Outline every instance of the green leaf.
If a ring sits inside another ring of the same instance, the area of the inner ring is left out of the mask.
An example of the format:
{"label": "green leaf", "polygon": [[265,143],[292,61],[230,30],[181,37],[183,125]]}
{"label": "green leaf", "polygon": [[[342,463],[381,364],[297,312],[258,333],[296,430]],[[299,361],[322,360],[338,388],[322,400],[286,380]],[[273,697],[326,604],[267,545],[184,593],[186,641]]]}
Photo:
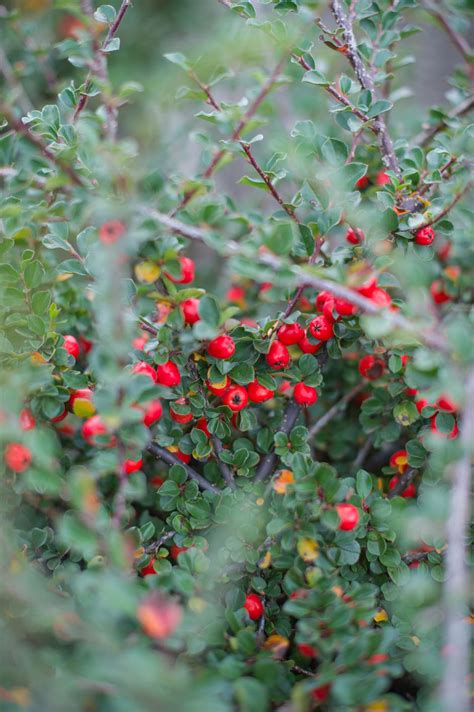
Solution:
{"label": "green leaf", "polygon": [[[263,684],[254,678],[246,677],[242,677],[234,683],[234,694],[239,707],[239,712],[267,712],[269,709],[269,702],[266,688]],[[242,630],[238,635],[238,639],[240,643],[239,647],[247,658],[253,651],[250,652],[247,647],[243,645],[241,633],[245,633]]]}
{"label": "green leaf", "polygon": [[120,48],[120,38],[118,37],[114,37],[108,42],[107,46],[102,48],[102,52],[107,53],[118,51]]}
{"label": "green leaf", "polygon": [[308,70],[303,76],[302,81],[307,83],[326,86],[330,84],[327,78],[320,72],[316,70]]}
{"label": "green leaf", "polygon": [[187,59],[184,54],[177,52],[179,53],[166,53],[162,56],[170,62],[179,66],[186,71],[188,71],[191,69],[191,65]]}
{"label": "green leaf", "polygon": [[38,315],[46,315],[49,306],[50,300],[50,295],[48,291],[44,291],[34,293],[31,300],[32,306],[33,311]]}
{"label": "green leaf", "polygon": [[28,263],[24,271],[24,278],[26,286],[30,289],[33,289],[39,286],[43,280],[45,275],[44,269],[42,265],[39,261],[35,260]]}
{"label": "green leaf", "polygon": [[200,317],[205,323],[214,328],[218,328],[220,321],[220,310],[216,299],[212,295],[205,294],[200,300],[198,310]]}
{"label": "green leaf", "polygon": [[387,100],[377,100],[371,107],[367,113],[367,118],[373,118],[382,113],[389,111],[393,107],[393,103]]}
{"label": "green leaf", "polygon": [[110,5],[100,5],[94,13],[94,18],[97,22],[101,23],[110,24],[115,21],[116,15],[116,11],[114,7]]}

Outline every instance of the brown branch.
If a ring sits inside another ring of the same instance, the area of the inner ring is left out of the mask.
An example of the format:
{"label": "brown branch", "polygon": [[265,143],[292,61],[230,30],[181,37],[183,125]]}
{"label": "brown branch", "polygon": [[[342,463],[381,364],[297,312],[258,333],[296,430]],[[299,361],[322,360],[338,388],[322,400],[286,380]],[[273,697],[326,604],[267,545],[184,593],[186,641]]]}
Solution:
{"label": "brown branch", "polygon": [[418,470],[413,468],[407,468],[407,470],[398,478],[396,483],[392,490],[391,489],[387,495],[388,499],[391,499],[397,496],[401,496],[405,490],[411,483],[418,474]]}
{"label": "brown branch", "polygon": [[144,548],[144,554],[153,554],[157,552],[159,548],[177,533],[173,530],[168,532],[167,532],[161,536],[158,540],[149,545]]}
{"label": "brown branch", "polygon": [[0,101],[0,113],[4,115],[11,128],[18,134],[23,136],[43,154],[46,158],[57,166],[62,172],[66,174],[75,185],[85,187],[83,180],[75,170],[66,162],[55,154],[47,145],[40,136],[31,131],[22,121],[17,118],[6,104]]}
{"label": "brown branch", "polygon": [[235,489],[235,484],[233,475],[231,470],[226,463],[221,460],[221,455],[224,449],[222,443],[216,436],[211,439],[214,449],[216,462],[223,478],[226,483],[231,489]]}
{"label": "brown branch", "polygon": [[[235,128],[231,136],[231,140],[238,140],[242,132],[256,112],[272,88],[284,63],[283,58],[276,66],[267,80],[263,85],[259,93]],[[216,152],[216,153],[202,175],[204,179],[210,178],[221,160],[228,151],[224,148]],[[198,186],[186,192],[178,205],[169,216],[174,217],[177,213],[185,207],[198,191]]]}
{"label": "brown branch", "polygon": [[295,214],[294,210],[291,206],[287,205],[276,189],[269,177],[262,169],[254,158],[249,145],[242,141],[241,140],[241,145],[248,158],[249,162],[267,186],[272,196],[276,201],[295,223],[299,223],[298,219]]}
{"label": "brown branch", "polygon": [[194,480],[199,485],[201,489],[209,491],[215,494],[220,494],[221,490],[210,483],[190,466],[180,460],[167,450],[156,443],[152,442],[146,447],[148,451],[157,458],[162,460],[171,466],[178,465],[184,469],[189,479]]}
{"label": "brown branch", "polygon": [[473,50],[464,36],[457,32],[446,19],[445,12],[440,9],[427,0],[423,0],[422,7],[438,22],[448,35],[456,48],[462,56],[467,65],[472,63]]}
{"label": "brown branch", "polygon": [[[111,25],[104,41],[100,47],[97,47],[95,52],[96,58],[97,70],[90,69],[85,82],[85,90],[80,97],[72,118],[73,123],[77,121],[80,115],[85,108],[88,102],[88,97],[87,93],[91,87],[93,75],[98,71],[100,75],[102,71],[102,78],[105,78],[104,72],[106,72],[105,63],[105,59],[103,55],[111,41],[115,36],[123,20],[128,9],[131,5],[131,0],[122,0],[120,8],[114,21]],[[113,127],[109,127],[109,133],[115,133],[116,116]]]}
{"label": "brown branch", "polygon": [[[444,120],[442,120],[435,124],[427,127],[414,137],[415,138],[411,141],[411,145],[425,146],[440,132],[448,128]],[[474,94],[469,96],[460,104],[457,107],[447,114],[447,119],[455,119],[469,112],[474,106]]]}
{"label": "brown branch", "polygon": [[362,381],[356,385],[349,391],[337,402],[322,416],[316,421],[310,429],[308,437],[312,438],[344,408],[366,385],[366,381]]}
{"label": "brown branch", "polygon": [[468,611],[469,581],[467,566],[467,531],[469,523],[471,468],[471,461],[474,439],[474,368],[467,376],[464,410],[461,417],[460,434],[460,442],[464,454],[455,467],[452,481],[449,512],[446,528],[447,539],[446,562],[446,580],[444,586],[444,650],[446,650],[440,691],[444,709],[451,709],[457,712],[469,712],[469,625],[463,620]]}
{"label": "brown branch", "polygon": [[366,440],[363,444],[358,453],[353,463],[352,467],[352,471],[356,471],[362,466],[372,447],[375,437],[374,435],[369,435]]}
{"label": "brown branch", "polygon": [[[340,0],[331,0],[330,4],[332,12],[336,20],[337,25],[342,29],[344,41],[347,47],[346,52],[348,59],[354,70],[358,80],[363,89],[370,91],[375,99],[375,87],[372,75],[365,67],[363,63],[357,47],[356,39],[354,35],[351,18],[346,16]],[[391,139],[388,133],[385,121],[383,115],[378,115],[373,122],[373,128],[377,135],[382,158],[386,166],[398,176],[402,174],[396,157]]]}
{"label": "brown branch", "polygon": [[470,189],[472,187],[472,183],[468,182],[461,191],[459,191],[451,201],[441,212],[436,215],[430,220],[424,223],[413,231],[411,232],[415,232],[425,227],[430,226],[436,223],[446,216]]}
{"label": "brown branch", "polygon": [[[285,409],[280,427],[277,432],[282,432],[288,436],[294,426],[301,411],[300,406],[293,401],[290,401]],[[278,459],[278,457],[274,450],[267,454],[260,464],[254,479],[254,482],[258,482],[267,478],[272,472]]]}

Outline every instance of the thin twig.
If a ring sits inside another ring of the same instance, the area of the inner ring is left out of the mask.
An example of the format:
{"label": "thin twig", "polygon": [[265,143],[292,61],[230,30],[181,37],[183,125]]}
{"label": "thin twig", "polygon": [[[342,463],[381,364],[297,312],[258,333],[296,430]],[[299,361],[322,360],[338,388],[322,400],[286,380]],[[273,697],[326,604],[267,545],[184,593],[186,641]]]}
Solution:
{"label": "thin twig", "polygon": [[152,554],[157,552],[159,548],[177,533],[173,530],[165,533],[156,541],[152,543],[144,548],[144,554]]}
{"label": "thin twig", "polygon": [[464,195],[469,191],[472,186],[472,183],[468,182],[463,189],[459,191],[451,201],[441,212],[437,214],[430,220],[424,223],[415,230],[419,230],[425,227],[433,225],[439,221],[448,214]]}
{"label": "thin twig", "polygon": [[387,497],[391,499],[397,496],[401,496],[405,490],[412,482],[417,475],[418,474],[418,470],[414,468],[409,468],[398,478],[394,487],[388,493]]}
{"label": "thin twig", "polygon": [[465,37],[456,31],[451,25],[446,18],[446,11],[440,9],[427,0],[423,0],[422,7],[438,22],[448,35],[456,48],[462,56],[468,66],[472,61],[473,51]]}
{"label": "thin twig", "polygon": [[298,219],[295,214],[294,210],[291,206],[287,205],[276,189],[269,177],[261,168],[253,156],[250,146],[241,140],[241,145],[248,158],[249,162],[267,186],[271,194],[276,201],[289,216],[292,220],[298,224]]}
{"label": "thin twig", "polygon": [[363,464],[368,454],[372,447],[375,437],[374,435],[369,435],[360,449],[353,463],[352,467],[352,471],[357,471]]}
{"label": "thin twig", "polygon": [[[280,428],[279,427],[278,432],[282,432],[287,435],[290,433],[294,426],[301,411],[301,408],[294,401],[290,401],[287,406],[284,412]],[[254,479],[255,482],[261,481],[267,478],[272,473],[278,458],[277,454],[276,454],[274,450],[267,454],[260,464]]]}
{"label": "thin twig", "polygon": [[[352,19],[345,14],[340,0],[331,0],[330,5],[338,26],[342,29],[344,41],[347,47],[345,52],[363,89],[370,91],[375,96],[375,87],[373,78],[370,72],[365,68],[357,47],[357,42],[353,32]],[[391,139],[388,133],[385,120],[382,114],[374,118],[373,127],[377,135],[382,158],[386,166],[398,176],[402,174],[395,153]]]}
{"label": "thin twig", "polygon": [[84,182],[77,172],[64,160],[53,153],[41,137],[33,132],[15,116],[8,106],[0,101],[0,113],[4,115],[11,128],[18,134],[23,136],[43,154],[46,158],[57,166],[62,172],[66,174],[75,185],[84,187]]}
{"label": "thin twig", "polygon": [[[412,146],[425,146],[440,132],[450,127],[445,122],[445,120],[442,120],[437,123],[424,129],[411,140],[410,145]],[[469,112],[474,106],[474,94],[469,96],[454,109],[448,113],[446,119],[451,120],[459,117]]]}
{"label": "thin twig", "polygon": [[467,531],[469,523],[471,469],[471,461],[474,439],[474,369],[470,370],[467,379],[464,411],[461,417],[460,434],[460,443],[463,449],[463,456],[454,468],[449,511],[446,527],[447,540],[446,561],[446,580],[444,586],[444,647],[445,653],[441,686],[441,697],[443,701],[443,709],[459,712],[469,712],[469,625],[463,620],[468,610],[469,579],[466,561],[467,553]]}
{"label": "thin twig", "polygon": [[174,465],[178,465],[184,468],[189,479],[193,480],[203,489],[214,493],[215,494],[220,494],[221,490],[210,483],[203,477],[187,464],[180,460],[167,450],[156,443],[152,442],[147,446],[147,449],[151,454],[172,466]]}
{"label": "thin twig", "polygon": [[322,416],[313,424],[309,431],[309,440],[313,437],[342,410],[343,410],[348,403],[365,387],[367,381],[363,381],[357,384],[338,401]]}
{"label": "thin twig", "polygon": [[234,478],[232,472],[226,463],[221,459],[221,455],[224,449],[222,444],[220,440],[216,437],[212,437],[211,439],[214,449],[216,457],[216,461],[219,469],[223,478],[226,483],[231,489],[235,489],[235,485]]}

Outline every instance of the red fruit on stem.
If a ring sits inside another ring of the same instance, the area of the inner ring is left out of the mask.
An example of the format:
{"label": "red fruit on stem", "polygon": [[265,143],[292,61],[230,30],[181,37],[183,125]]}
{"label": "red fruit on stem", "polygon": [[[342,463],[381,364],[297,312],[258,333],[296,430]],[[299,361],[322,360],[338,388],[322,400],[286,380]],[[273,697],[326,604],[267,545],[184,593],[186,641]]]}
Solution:
{"label": "red fruit on stem", "polygon": [[106,425],[104,424],[99,415],[95,415],[92,417],[87,419],[83,424],[81,430],[82,435],[84,439],[90,444],[94,444],[94,438],[98,436],[106,435],[108,432]]}
{"label": "red fruit on stem", "polygon": [[327,698],[329,694],[331,686],[329,682],[328,684],[322,685],[315,688],[311,691],[311,695],[316,702],[320,703],[324,702]]}
{"label": "red fruit on stem", "polygon": [[276,339],[271,345],[268,352],[265,357],[267,363],[272,369],[277,370],[285,368],[290,363],[290,355],[286,346]]}
{"label": "red fruit on stem", "polygon": [[377,186],[383,186],[391,182],[391,179],[389,175],[383,171],[379,171],[376,176],[376,177],[375,181]]}
{"label": "red fruit on stem", "polygon": [[27,431],[35,428],[36,424],[36,421],[33,415],[29,409],[23,409],[19,415],[19,419],[20,427],[23,431]]}
{"label": "red fruit on stem", "polygon": [[182,303],[181,301],[180,307],[184,320],[186,324],[191,325],[199,321],[200,320],[199,311],[199,300],[195,298],[185,299]]}
{"label": "red fruit on stem", "polygon": [[295,385],[294,390],[293,397],[296,402],[300,405],[305,406],[310,406],[317,402],[318,396],[316,389],[314,387],[308,386],[301,382]]}
{"label": "red fruit on stem", "polygon": [[54,423],[60,422],[66,418],[68,414],[66,407],[65,407],[62,413],[61,413],[53,418],[51,418],[51,422]]}
{"label": "red fruit on stem", "polygon": [[323,343],[321,341],[314,343],[309,340],[306,332],[305,336],[301,340],[298,344],[299,349],[304,353],[311,353],[311,354],[315,353],[322,347]]}
{"label": "red fruit on stem", "polygon": [[322,315],[315,318],[310,322],[309,327],[310,332],[312,336],[320,341],[326,341],[330,339],[334,334],[333,325],[326,317]]}
{"label": "red fruit on stem", "polygon": [[88,418],[94,415],[96,409],[93,403],[93,391],[87,387],[83,389],[70,390],[71,394],[67,406],[73,414],[79,417]]}
{"label": "red fruit on stem", "polygon": [[459,435],[459,430],[456,421],[455,421],[451,431],[449,433],[441,432],[438,428],[436,423],[439,413],[432,417],[430,423],[431,431],[442,437],[450,439],[454,439]]}
{"label": "red fruit on stem", "polygon": [[132,340],[132,347],[137,350],[143,351],[148,340],[144,337],[137,337]]}
{"label": "red fruit on stem", "polygon": [[438,279],[433,281],[430,287],[430,294],[432,299],[434,303],[439,305],[447,302],[452,300],[452,298],[445,290],[445,286],[442,280]]}
{"label": "red fruit on stem", "polygon": [[439,260],[444,261],[446,261],[449,257],[451,252],[452,246],[451,242],[446,242],[438,248],[437,253]]}
{"label": "red fruit on stem", "polygon": [[185,552],[187,551],[189,547],[174,545],[172,545],[170,549],[170,554],[173,559],[177,559],[177,558],[180,554]]}
{"label": "red fruit on stem", "polygon": [[135,461],[128,459],[123,462],[123,469],[125,474],[129,475],[141,469],[143,464],[143,460],[141,459]]}
{"label": "red fruit on stem", "polygon": [[381,288],[377,287],[377,288],[373,290],[370,299],[376,304],[380,307],[389,307],[392,302],[390,294],[385,290]]}
{"label": "red fruit on stem", "polygon": [[367,660],[367,662],[371,665],[375,665],[383,663],[388,661],[389,659],[389,655],[385,653],[377,653],[370,656]]}
{"label": "red fruit on stem", "polygon": [[154,563],[156,562],[156,558],[154,556],[147,565],[141,569],[141,573],[144,577],[148,575],[156,575],[156,571],[154,567]]}
{"label": "red fruit on stem", "polygon": [[145,375],[152,379],[155,383],[157,380],[157,374],[155,369],[151,365],[144,361],[140,361],[135,364],[132,369],[133,374],[141,375]]}
{"label": "red fruit on stem", "polygon": [[435,238],[435,232],[431,226],[427,226],[417,230],[415,234],[415,238],[414,240],[416,244],[424,246],[431,245]]}
{"label": "red fruit on stem", "polygon": [[[403,491],[400,495],[404,498],[412,498],[416,497],[416,488],[414,484],[410,483]],[[398,483],[399,477],[396,475],[390,479],[389,484],[389,489],[390,491],[394,489]]]}
{"label": "red fruit on stem", "polygon": [[357,180],[355,184],[355,187],[360,190],[364,190],[365,189],[370,185],[370,180],[368,176],[364,174],[364,176]]}
{"label": "red fruit on stem", "polygon": [[399,473],[402,474],[405,472],[408,466],[408,454],[406,450],[399,450],[392,454],[389,461],[390,467],[398,469]]}
{"label": "red fruit on stem", "polygon": [[165,363],[157,366],[156,371],[156,379],[159,384],[169,387],[173,387],[178,385],[181,381],[181,376],[178,367],[170,360]]}
{"label": "red fruit on stem", "polygon": [[304,643],[301,643],[297,645],[297,647],[298,651],[304,656],[309,658],[316,657],[317,653],[314,647],[308,644]]}
{"label": "red fruit on stem", "polygon": [[121,221],[117,220],[110,220],[102,225],[99,229],[99,240],[104,244],[113,244],[124,234],[125,230],[125,226]]}
{"label": "red fruit on stem", "polygon": [[231,379],[226,374],[225,379],[222,383],[212,383],[208,380],[206,381],[206,385],[209,391],[215,395],[222,396],[229,388],[231,383]]}
{"label": "red fruit on stem", "polygon": [[291,324],[284,324],[279,328],[278,333],[278,339],[282,344],[287,345],[292,345],[296,344],[304,337],[305,333],[303,328],[296,322]]}
{"label": "red fruit on stem", "polygon": [[246,389],[242,386],[235,385],[230,387],[224,395],[222,399],[224,405],[228,406],[232,411],[236,412],[240,411],[245,408],[248,404],[249,397]]}
{"label": "red fruit on stem", "polygon": [[452,413],[456,412],[457,408],[456,404],[448,397],[443,395],[436,401],[436,405],[439,409],[449,413]]}
{"label": "red fruit on stem", "polygon": [[[194,417],[191,412],[185,414],[181,414],[177,412],[173,409],[173,404],[170,404],[169,410],[171,418],[176,422],[180,424],[184,424],[188,423],[192,421]],[[175,402],[176,405],[187,405],[187,400],[183,397],[179,397]]]}
{"label": "red fruit on stem", "polygon": [[244,607],[248,614],[250,619],[254,621],[260,619],[264,612],[264,606],[261,597],[254,593],[252,593],[247,595],[245,600]]}
{"label": "red fruit on stem", "polygon": [[[174,450],[173,449],[173,453],[177,459],[178,459],[184,463],[187,464],[189,463],[191,459],[191,455],[187,453],[185,453],[178,449]],[[170,450],[170,448],[167,449]]]}
{"label": "red fruit on stem", "polygon": [[209,342],[207,349],[208,354],[212,357],[218,359],[223,359],[223,360],[231,358],[235,352],[235,341],[228,335],[224,334],[215,338]]}
{"label": "red fruit on stem", "polygon": [[326,291],[321,291],[317,296],[315,302],[315,307],[318,312],[322,312],[325,304],[329,301],[334,301],[334,296],[330,292]]}
{"label": "red fruit on stem", "polygon": [[64,342],[62,346],[67,352],[77,360],[80,354],[80,349],[79,344],[77,340],[74,336],[70,335],[64,335]]}
{"label": "red fruit on stem", "polygon": [[338,528],[342,531],[349,531],[354,529],[358,525],[360,516],[358,508],[354,505],[349,503],[336,504],[336,510],[338,514],[340,522]]}
{"label": "red fruit on stem", "polygon": [[341,316],[349,316],[354,315],[357,311],[357,306],[350,302],[339,298],[334,301],[334,307],[337,313]]}
{"label": "red fruit on stem", "polygon": [[419,399],[414,402],[419,413],[427,406],[429,405],[427,400],[425,399]]}
{"label": "red fruit on stem", "polygon": [[30,450],[22,444],[18,443],[10,443],[5,447],[4,456],[4,460],[7,466],[16,473],[22,473],[28,468],[32,460],[32,456]]}
{"label": "red fruit on stem", "polygon": [[258,403],[266,401],[274,397],[274,391],[267,388],[262,385],[256,380],[248,384],[247,389],[248,395],[250,400],[255,403]]}
{"label": "red fruit on stem", "polygon": [[143,422],[145,426],[150,427],[155,423],[159,421],[162,416],[163,410],[160,400],[156,399],[146,404],[143,409]]}
{"label": "red fruit on stem", "polygon": [[242,286],[234,285],[227,290],[226,294],[226,298],[229,302],[238,303],[242,302],[245,298],[246,294],[246,290]]}
{"label": "red fruit on stem", "polygon": [[383,375],[385,368],[385,363],[382,358],[378,358],[373,355],[365,355],[359,362],[358,368],[360,375],[369,380],[376,380]]}
{"label": "red fruit on stem", "polygon": [[91,351],[93,345],[91,341],[85,337],[79,334],[78,338],[78,342],[82,353],[87,354]]}
{"label": "red fruit on stem", "polygon": [[368,298],[372,297],[373,293],[378,287],[377,282],[377,278],[374,276],[365,281],[360,287],[358,287],[356,291],[362,295],[368,297]]}
{"label": "red fruit on stem", "polygon": [[194,426],[196,428],[200,430],[205,434],[207,438],[211,438],[211,434],[209,431],[207,426],[207,422],[205,417],[200,417],[197,421]]}
{"label": "red fruit on stem", "polygon": [[349,227],[346,233],[346,241],[351,244],[356,245],[362,243],[365,239],[365,235],[361,228],[357,228],[353,229],[352,227]]}
{"label": "red fruit on stem", "polygon": [[181,273],[178,278],[174,277],[168,273],[165,272],[166,277],[171,281],[178,284],[186,284],[190,283],[194,280],[195,274],[195,265],[194,261],[190,258],[181,255],[178,259],[181,269]]}

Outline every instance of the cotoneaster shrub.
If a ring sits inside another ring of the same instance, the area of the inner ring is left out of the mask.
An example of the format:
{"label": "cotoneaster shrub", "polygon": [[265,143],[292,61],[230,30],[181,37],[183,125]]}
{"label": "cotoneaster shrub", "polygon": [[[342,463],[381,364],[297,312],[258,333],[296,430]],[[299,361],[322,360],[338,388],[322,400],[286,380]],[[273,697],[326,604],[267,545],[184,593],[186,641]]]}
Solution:
{"label": "cotoneaster shrub", "polygon": [[[1,374],[1,585],[2,614],[0,696],[4,710],[194,711],[353,710],[376,712],[467,710],[466,636],[469,623],[464,552],[474,389],[472,337],[472,226],[469,152],[472,148],[472,54],[464,35],[468,7],[420,5],[412,0],[320,4],[301,0],[219,2],[225,7],[186,7],[183,24],[190,36],[160,50],[174,67],[159,66],[160,95],[154,90],[156,48],[138,41],[156,7],[20,0],[11,8],[2,7],[0,178]],[[445,105],[425,112],[407,89],[410,38],[430,16],[447,27],[461,54]],[[136,77],[129,30],[145,63]],[[194,20],[201,32],[208,14],[210,24],[201,41],[192,35]],[[120,62],[120,35],[128,61]]]}

